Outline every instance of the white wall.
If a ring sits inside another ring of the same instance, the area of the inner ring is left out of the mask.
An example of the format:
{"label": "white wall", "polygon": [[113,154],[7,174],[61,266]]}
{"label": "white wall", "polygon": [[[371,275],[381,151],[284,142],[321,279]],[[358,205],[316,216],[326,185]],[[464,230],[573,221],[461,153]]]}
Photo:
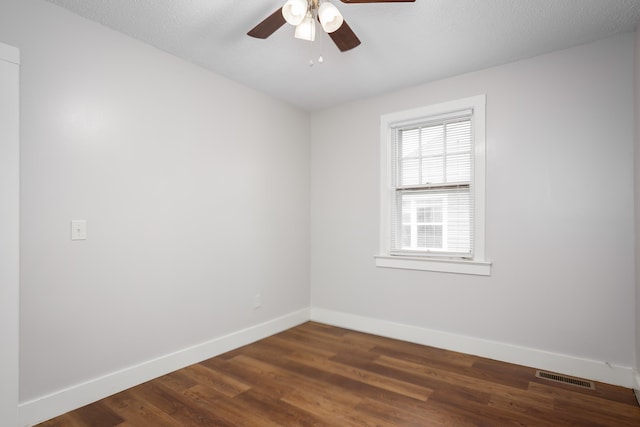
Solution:
{"label": "white wall", "polygon": [[17,424],[18,406],[18,380],[19,314],[18,310],[19,290],[19,103],[18,99],[19,79],[19,51],[13,47],[0,43],[0,237],[0,391],[0,425],[13,426]]}
{"label": "white wall", "polygon": [[[312,302],[315,318],[351,326],[382,321],[449,336],[503,344],[536,357],[551,353],[566,361],[588,360],[609,370],[604,361],[628,373],[634,365],[634,275],[633,162],[634,128],[633,103],[634,35],[626,34],[587,45],[444,80],[332,108],[312,115],[311,182]],[[491,277],[376,268],[373,259],[378,247],[378,182],[379,118],[381,114],[487,93],[487,258],[493,262]],[[492,357],[510,359],[498,353]]]}
{"label": "white wall", "polygon": [[[22,84],[21,318],[20,399],[24,403],[132,366],[305,309],[309,307],[309,118],[308,114],[49,4],[34,0],[5,0],[0,3],[0,39],[22,49]],[[70,241],[70,220],[88,220],[88,241]],[[254,295],[262,295],[262,308],[254,309]]]}

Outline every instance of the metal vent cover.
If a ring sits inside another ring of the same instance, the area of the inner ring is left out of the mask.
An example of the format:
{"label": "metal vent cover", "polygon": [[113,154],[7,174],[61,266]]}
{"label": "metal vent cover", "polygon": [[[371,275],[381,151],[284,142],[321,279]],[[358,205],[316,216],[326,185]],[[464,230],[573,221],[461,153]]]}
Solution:
{"label": "metal vent cover", "polygon": [[583,388],[588,389],[595,390],[595,384],[591,381],[566,376],[549,372],[537,370],[536,373],[536,377],[539,378],[561,383],[572,385]]}

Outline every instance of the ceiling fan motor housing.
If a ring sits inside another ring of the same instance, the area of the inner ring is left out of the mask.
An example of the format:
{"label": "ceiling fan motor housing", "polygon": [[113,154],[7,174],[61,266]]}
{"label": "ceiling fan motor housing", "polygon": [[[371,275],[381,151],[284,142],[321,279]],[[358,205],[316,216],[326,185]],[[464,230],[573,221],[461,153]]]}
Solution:
{"label": "ceiling fan motor housing", "polygon": [[[317,0],[287,0],[283,7],[275,11],[247,33],[251,37],[266,39],[284,24],[289,23],[297,27],[302,26],[307,29],[303,32],[303,28],[296,28],[296,37],[313,41],[315,37],[315,20],[319,19],[323,28],[328,34],[341,52],[345,52],[358,46],[361,42],[334,5],[327,1]],[[356,3],[380,3],[415,2],[415,0],[339,0],[343,3],[351,4]]]}

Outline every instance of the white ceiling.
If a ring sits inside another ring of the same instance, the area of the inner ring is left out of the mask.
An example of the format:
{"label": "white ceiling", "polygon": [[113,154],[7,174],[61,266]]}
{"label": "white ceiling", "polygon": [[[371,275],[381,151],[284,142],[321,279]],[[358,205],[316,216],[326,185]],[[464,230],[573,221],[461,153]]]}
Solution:
{"label": "white ceiling", "polygon": [[[413,3],[347,4],[332,0],[361,41],[362,45],[342,54],[325,33],[314,44],[293,38],[293,27],[286,24],[266,40],[251,38],[245,33],[284,4],[282,0],[47,0],[58,5],[241,83],[308,110],[316,110],[348,101],[521,59],[603,38],[617,33],[635,30],[640,20],[640,0],[417,0]],[[321,53],[325,62],[318,65],[317,58]],[[311,56],[316,63],[312,68],[308,66]]]}

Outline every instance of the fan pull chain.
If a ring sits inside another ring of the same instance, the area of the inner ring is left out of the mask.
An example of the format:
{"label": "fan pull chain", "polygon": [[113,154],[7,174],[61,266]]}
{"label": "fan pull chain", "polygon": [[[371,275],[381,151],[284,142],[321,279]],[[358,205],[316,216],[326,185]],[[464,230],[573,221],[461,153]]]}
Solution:
{"label": "fan pull chain", "polygon": [[[322,53],[323,48],[322,35],[319,38],[319,50],[318,63],[321,64],[325,61],[324,60]],[[314,62],[313,60],[314,54],[313,50],[314,42],[310,42],[310,52],[309,67],[313,67],[314,66]]]}
{"label": "fan pull chain", "polygon": [[[313,48],[316,37],[313,37],[312,37],[310,43],[310,48],[309,46],[310,53],[309,57],[310,57],[308,65],[313,68],[314,64],[313,58],[314,56],[314,52]],[[316,38],[320,38],[319,45],[320,45],[319,49],[320,53],[318,57],[318,63],[321,64],[325,61],[322,55],[322,45],[323,45],[322,41],[323,35],[321,31]],[[314,22],[318,20],[317,11],[318,4],[309,0],[309,7],[315,6],[311,11]]]}
{"label": "fan pull chain", "polygon": [[314,65],[313,56],[314,58],[314,51],[313,46],[314,48],[314,42],[312,41],[310,42],[309,43],[309,67],[313,67]]}

